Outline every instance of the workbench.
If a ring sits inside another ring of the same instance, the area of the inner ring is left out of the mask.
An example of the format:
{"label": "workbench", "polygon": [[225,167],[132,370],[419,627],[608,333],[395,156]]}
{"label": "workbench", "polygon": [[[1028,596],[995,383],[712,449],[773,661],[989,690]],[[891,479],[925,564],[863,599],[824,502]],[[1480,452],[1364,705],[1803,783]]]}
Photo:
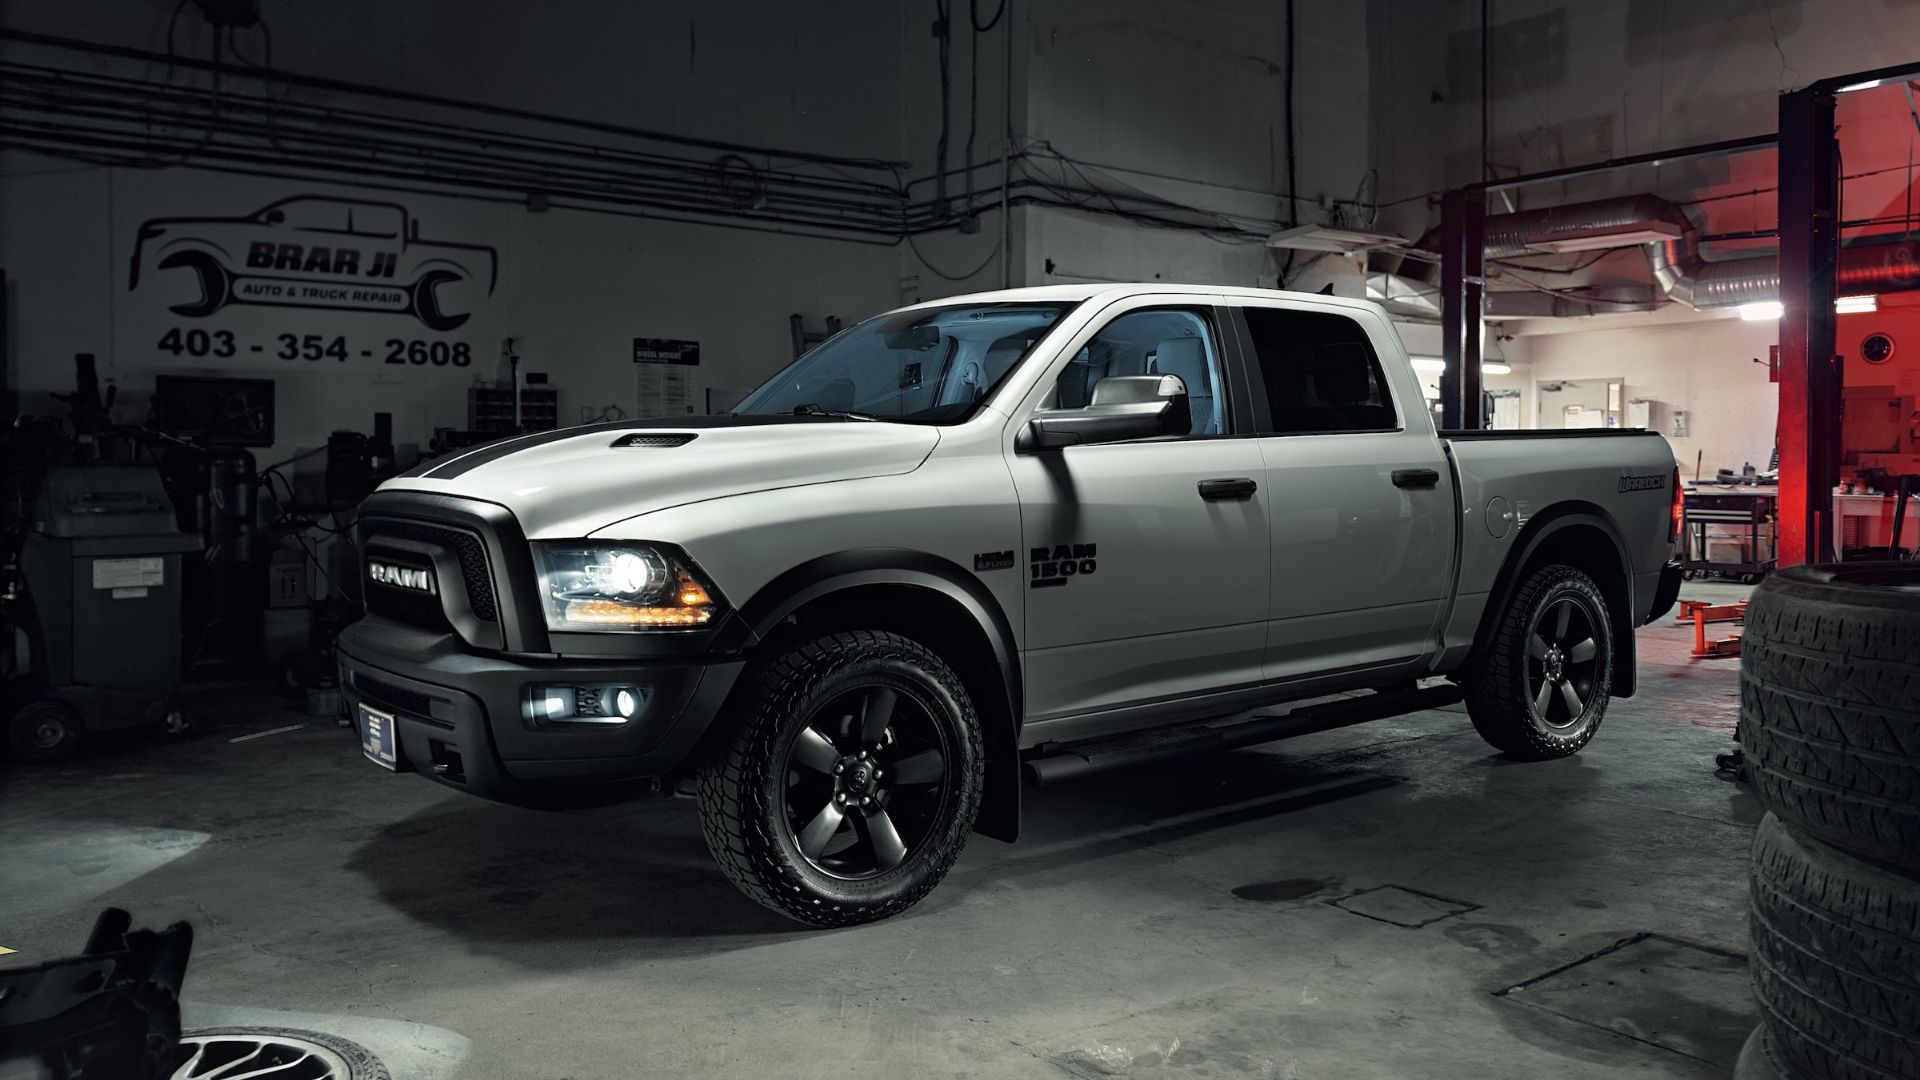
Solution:
{"label": "workbench", "polygon": [[[1778,488],[1749,485],[1716,487],[1702,486],[1684,492],[1681,568],[1688,579],[1708,572],[1733,577],[1749,583],[1756,582],[1776,566],[1775,528]],[[1709,529],[1718,529],[1723,537],[1730,532],[1743,543],[1743,559],[1732,561],[1714,561],[1709,558]]]}

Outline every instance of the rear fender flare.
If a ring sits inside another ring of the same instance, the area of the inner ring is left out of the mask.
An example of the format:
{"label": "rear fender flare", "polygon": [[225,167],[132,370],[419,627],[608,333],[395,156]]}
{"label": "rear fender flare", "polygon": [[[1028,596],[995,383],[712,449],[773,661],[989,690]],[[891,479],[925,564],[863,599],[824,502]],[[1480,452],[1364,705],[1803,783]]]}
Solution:
{"label": "rear fender flare", "polygon": [[1590,527],[1606,535],[1623,584],[1623,594],[1609,612],[1615,644],[1613,666],[1613,696],[1625,698],[1634,695],[1637,682],[1637,663],[1634,645],[1635,617],[1634,576],[1626,555],[1627,547],[1619,529],[1603,508],[1582,501],[1557,504],[1531,517],[1501,567],[1487,607],[1482,614],[1468,658],[1462,669],[1472,671],[1482,659],[1485,644],[1492,639],[1492,627],[1522,583],[1519,576],[1550,539],[1574,527]]}

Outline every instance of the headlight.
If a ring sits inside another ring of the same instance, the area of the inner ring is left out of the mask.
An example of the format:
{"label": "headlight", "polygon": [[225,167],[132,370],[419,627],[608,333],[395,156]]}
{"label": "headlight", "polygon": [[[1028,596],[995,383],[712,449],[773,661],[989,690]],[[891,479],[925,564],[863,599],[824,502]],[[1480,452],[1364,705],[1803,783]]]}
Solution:
{"label": "headlight", "polygon": [[600,544],[584,541],[533,544],[548,628],[557,631],[646,631],[696,629],[711,624],[719,609],[712,592],[689,559],[670,549],[642,544]]}

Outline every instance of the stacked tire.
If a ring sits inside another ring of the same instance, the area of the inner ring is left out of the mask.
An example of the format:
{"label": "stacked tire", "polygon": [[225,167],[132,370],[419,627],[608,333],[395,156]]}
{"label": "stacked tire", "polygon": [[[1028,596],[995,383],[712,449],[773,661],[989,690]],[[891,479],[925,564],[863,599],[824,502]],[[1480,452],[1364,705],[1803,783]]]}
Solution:
{"label": "stacked tire", "polygon": [[1768,812],[1757,833],[1752,861],[1751,966],[1764,1019],[1735,1073],[1741,1078],[1780,1077],[1784,1080],[1920,1080],[1920,563],[1863,563],[1789,568],[1772,575],[1752,596],[1742,640],[1741,736],[1755,792]]}

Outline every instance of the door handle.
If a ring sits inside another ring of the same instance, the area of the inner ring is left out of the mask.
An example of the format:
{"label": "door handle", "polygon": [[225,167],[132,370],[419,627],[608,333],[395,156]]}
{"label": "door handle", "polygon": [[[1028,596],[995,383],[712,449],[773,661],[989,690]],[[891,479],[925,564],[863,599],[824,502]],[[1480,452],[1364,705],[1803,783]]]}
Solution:
{"label": "door handle", "polygon": [[1402,488],[1429,488],[1437,485],[1439,478],[1439,471],[1429,468],[1395,469],[1391,474],[1392,484]]}
{"label": "door handle", "polygon": [[1224,478],[1203,480],[1198,483],[1198,490],[1202,498],[1209,501],[1228,500],[1245,500],[1251,498],[1257,490],[1257,484],[1252,478]]}

